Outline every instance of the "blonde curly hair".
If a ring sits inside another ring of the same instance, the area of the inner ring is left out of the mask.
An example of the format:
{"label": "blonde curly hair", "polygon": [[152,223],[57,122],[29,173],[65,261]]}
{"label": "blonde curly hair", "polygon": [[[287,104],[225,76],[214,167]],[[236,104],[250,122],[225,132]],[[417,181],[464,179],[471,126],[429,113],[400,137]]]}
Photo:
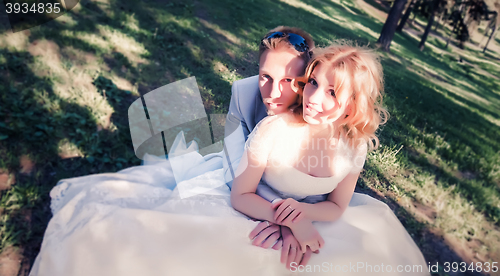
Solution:
{"label": "blonde curly hair", "polygon": [[[368,150],[375,150],[379,145],[379,140],[375,134],[379,126],[387,121],[389,114],[386,109],[382,106],[383,90],[384,86],[383,81],[383,72],[379,57],[374,51],[368,48],[355,45],[350,41],[340,40],[325,48],[316,48],[310,61],[306,68],[304,77],[296,79],[295,84],[296,88],[299,89],[300,103],[302,100],[303,89],[317,65],[321,63],[329,66],[331,74],[333,74],[335,82],[334,88],[336,97],[340,105],[338,112],[348,112],[346,118],[341,118],[336,123],[341,126],[336,133],[332,133],[332,138],[337,132],[347,137],[352,145],[359,145],[361,141],[368,144]],[[295,107],[293,112],[302,114],[303,106]]]}

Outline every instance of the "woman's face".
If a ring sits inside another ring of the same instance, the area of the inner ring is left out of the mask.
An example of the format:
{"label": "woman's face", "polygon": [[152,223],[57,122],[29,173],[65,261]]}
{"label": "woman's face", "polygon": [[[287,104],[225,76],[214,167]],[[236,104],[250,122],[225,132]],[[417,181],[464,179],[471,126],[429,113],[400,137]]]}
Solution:
{"label": "woman's face", "polygon": [[279,114],[287,111],[289,106],[295,103],[298,95],[292,88],[291,83],[293,79],[299,77],[303,72],[305,65],[304,60],[298,56],[293,50],[287,49],[278,49],[274,50],[267,50],[260,56],[259,73],[259,88],[265,105],[270,114]]}
{"label": "woman's face", "polygon": [[329,66],[325,65],[320,62],[314,69],[309,79],[304,88],[303,95],[303,116],[305,121],[310,124],[325,124],[334,122],[339,118],[341,114],[334,114],[339,110],[340,106],[335,94],[335,79],[331,69]]}

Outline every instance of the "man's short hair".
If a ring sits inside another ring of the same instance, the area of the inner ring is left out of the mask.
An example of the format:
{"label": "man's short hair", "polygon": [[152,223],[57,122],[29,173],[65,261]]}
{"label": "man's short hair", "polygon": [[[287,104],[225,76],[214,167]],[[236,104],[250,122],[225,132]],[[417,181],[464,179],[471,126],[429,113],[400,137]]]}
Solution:
{"label": "man's short hair", "polygon": [[[259,46],[259,59],[265,51],[271,49],[273,50],[281,48],[288,48],[293,50],[299,53],[300,57],[303,58],[306,63],[308,62],[311,56],[311,52],[314,48],[314,42],[310,34],[299,28],[284,26],[278,26],[267,33],[263,38]],[[287,36],[280,37],[276,37],[266,38],[271,34],[277,32],[281,32],[285,34],[289,34],[291,33],[296,34],[304,38],[308,46],[308,50],[304,52],[300,52],[296,50],[294,46],[289,41]]]}

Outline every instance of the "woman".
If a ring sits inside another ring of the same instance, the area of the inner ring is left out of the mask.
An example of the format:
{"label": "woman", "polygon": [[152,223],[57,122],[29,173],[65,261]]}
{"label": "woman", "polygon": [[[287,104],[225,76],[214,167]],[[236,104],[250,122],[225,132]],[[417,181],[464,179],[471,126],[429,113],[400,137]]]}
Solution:
{"label": "woman", "polygon": [[[379,125],[389,114],[380,106],[382,85],[382,68],[375,55],[369,50],[344,44],[340,44],[317,50],[307,68],[299,94],[303,94],[303,106],[293,109],[290,113],[266,118],[257,126],[248,139],[246,151],[243,155],[244,159],[240,164],[231,195],[231,202],[236,209],[254,218],[268,221],[282,225],[284,244],[281,261],[287,263],[287,269],[293,262],[296,266],[300,261],[300,251],[304,252],[309,248],[314,252],[324,246],[325,241],[312,224],[313,221],[337,221],[347,209],[366,156],[367,148],[374,149],[379,145],[375,132]],[[261,177],[283,197],[289,199],[270,204],[254,193]],[[413,251],[416,263],[426,265],[417,247],[409,238],[404,249],[393,243],[393,252],[385,256],[386,262],[391,263],[392,254],[399,250],[403,256],[406,250]],[[376,244],[376,239],[380,239],[387,235],[397,235],[402,226],[394,219],[390,224],[396,226],[398,230],[371,236],[362,235],[345,239],[370,238]],[[327,199],[313,204],[300,202],[304,197],[327,194]],[[353,220],[364,220],[370,211]],[[354,248],[344,248],[348,251]],[[398,261],[391,264],[397,265]]]}
{"label": "woman", "polygon": [[[306,122],[316,125],[305,125],[299,120],[293,120],[286,115],[268,118],[251,134],[247,151],[256,156],[248,158],[248,165],[275,154],[270,148],[280,150],[290,158],[280,157],[273,167],[258,167],[283,196],[299,199],[310,194],[319,194],[334,188],[342,193],[330,195],[327,202],[316,203],[314,207],[325,208],[325,212],[308,212],[313,209],[302,208],[300,213],[282,213],[287,209],[300,209],[299,205],[289,199],[276,203],[277,212],[268,205],[254,204],[254,210],[244,210],[245,202],[263,200],[254,194],[242,192],[244,185],[235,183],[233,197],[234,206],[255,218],[259,217],[289,226],[301,248],[322,249],[312,256],[308,265],[300,267],[296,262],[289,262],[288,269],[279,262],[280,252],[252,246],[246,236],[258,224],[232,208],[230,190],[223,184],[210,195],[202,194],[182,199],[177,189],[172,192],[159,186],[136,189],[131,193],[126,187],[134,184],[133,181],[121,182],[116,178],[103,182],[82,194],[76,195],[56,210],[47,230],[40,253],[32,270],[31,275],[272,275],[287,275],[302,271],[330,274],[401,274],[411,275],[428,274],[423,257],[404,228],[386,205],[365,195],[354,194],[350,202],[345,194],[351,194],[362,164],[353,164],[354,156],[364,157],[365,147],[356,147],[357,141],[340,141],[331,150],[335,153],[345,151],[341,158],[332,161],[335,166],[310,166],[306,163],[291,167],[287,165],[297,151],[277,148],[273,142],[276,137],[286,134],[293,146],[306,134],[322,134],[324,123],[335,122],[359,118],[355,107],[341,104],[334,109],[325,104],[325,97],[321,100],[311,91],[322,90],[330,79],[321,64],[308,70],[308,83],[304,89],[304,112]],[[225,183],[221,168],[186,181],[188,185],[218,181]],[[339,128],[331,133],[339,137],[352,135],[347,129]],[[314,149],[303,146],[298,155],[315,156]],[[293,186],[280,187],[279,177],[287,177]],[[243,173],[235,179],[246,180],[241,177],[247,169],[244,164],[238,167]],[[337,101],[344,103],[348,94],[340,93]],[[236,202],[238,194],[250,199]],[[311,185],[306,189],[296,186],[307,182]],[[292,252],[288,250],[286,258],[290,261]],[[348,143],[346,147],[338,147],[342,142]],[[296,219],[295,225],[286,216]],[[309,126],[313,132],[304,132]],[[339,208],[335,212],[326,208]],[[378,124],[367,124],[368,128]]]}

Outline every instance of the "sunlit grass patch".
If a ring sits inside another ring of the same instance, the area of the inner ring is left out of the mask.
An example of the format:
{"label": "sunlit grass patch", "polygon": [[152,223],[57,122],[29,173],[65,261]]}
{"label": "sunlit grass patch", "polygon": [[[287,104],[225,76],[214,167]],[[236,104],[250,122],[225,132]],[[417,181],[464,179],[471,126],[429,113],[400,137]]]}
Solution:
{"label": "sunlit grass patch", "polygon": [[60,140],[58,144],[59,156],[64,159],[66,158],[79,157],[83,157],[83,155],[80,150],[75,144],[70,142],[69,139],[65,138],[61,140]]}
{"label": "sunlit grass patch", "polygon": [[8,31],[4,34],[0,35],[0,47],[3,48],[20,51],[25,50],[28,45],[30,31],[28,30],[27,30],[19,32],[13,33],[10,31]]}
{"label": "sunlit grass patch", "polygon": [[133,66],[137,66],[138,63],[146,64],[149,62],[141,57],[144,55],[148,55],[148,52],[142,44],[138,42],[133,38],[122,32],[118,30],[102,26],[98,26],[99,32],[106,41],[108,48],[112,50],[120,53],[124,55]]}
{"label": "sunlit grass patch", "polygon": [[[306,4],[302,1],[294,0],[285,0],[283,2],[298,8],[301,8],[308,11],[317,16],[320,18],[330,21],[335,22],[342,22],[344,21],[342,17],[332,17],[330,13],[330,15],[325,13],[319,9],[311,5]],[[338,12],[335,11],[336,15]]]}
{"label": "sunlit grass patch", "polygon": [[110,46],[108,42],[99,34],[92,33],[90,34],[86,32],[76,32],[67,30],[61,32],[61,35],[66,36],[72,38],[76,38],[82,41],[87,43],[92,46],[99,49],[104,52],[109,52],[110,50]]}
{"label": "sunlit grass patch", "polygon": [[71,90],[70,98],[67,98],[68,102],[71,102],[83,107],[87,107],[91,114],[97,125],[105,128],[116,129],[113,123],[109,121],[109,118],[114,111],[113,107],[111,107],[107,100],[100,93],[95,90],[85,90],[80,88],[76,88]]}
{"label": "sunlit grass patch", "polygon": [[57,20],[62,24],[68,27],[74,27],[78,24],[78,20],[73,15],[72,17],[72,13],[65,13],[57,18],[56,20]]}
{"label": "sunlit grass patch", "polygon": [[136,17],[135,14],[126,14],[125,16],[126,20],[122,23],[125,27],[133,31],[137,31],[136,32],[140,31],[139,22]]}

